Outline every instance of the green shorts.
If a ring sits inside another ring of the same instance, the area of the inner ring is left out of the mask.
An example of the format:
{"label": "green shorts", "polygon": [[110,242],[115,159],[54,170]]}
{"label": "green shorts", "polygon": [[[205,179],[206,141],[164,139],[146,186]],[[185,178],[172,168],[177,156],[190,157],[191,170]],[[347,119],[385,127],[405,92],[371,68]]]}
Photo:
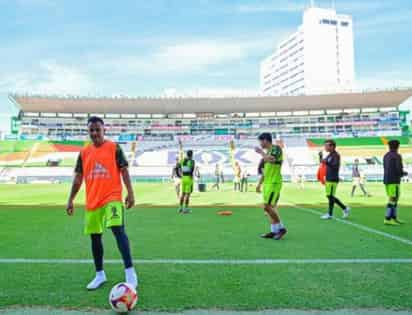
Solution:
{"label": "green shorts", "polygon": [[392,199],[398,200],[400,195],[400,184],[386,184],[385,187],[386,193],[389,198]]}
{"label": "green shorts", "polygon": [[327,181],[325,184],[325,188],[326,196],[334,196],[336,195],[337,185],[338,187],[338,182],[331,182]]}
{"label": "green shorts", "polygon": [[181,182],[181,192],[187,194],[191,194],[193,191],[193,178],[189,177],[182,177]]}
{"label": "green shorts", "polygon": [[263,201],[265,205],[271,205],[273,206],[277,204],[279,200],[282,186],[282,183],[272,183],[270,184],[264,184],[263,187]]}
{"label": "green shorts", "polygon": [[107,203],[104,207],[99,208],[92,211],[85,211],[85,223],[84,232],[86,235],[93,234],[102,234],[105,226],[105,228],[109,228],[115,226],[124,226],[124,207],[122,202],[117,201]]}

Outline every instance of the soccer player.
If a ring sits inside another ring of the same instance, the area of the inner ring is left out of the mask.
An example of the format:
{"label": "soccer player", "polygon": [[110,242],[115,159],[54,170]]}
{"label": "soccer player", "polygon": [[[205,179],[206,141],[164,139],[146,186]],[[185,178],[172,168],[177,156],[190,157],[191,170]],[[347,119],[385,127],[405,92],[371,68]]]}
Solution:
{"label": "soccer player", "polygon": [[66,210],[69,216],[74,215],[74,201],[84,179],[86,186],[85,234],[90,235],[92,252],[97,276],[87,285],[87,290],[95,290],[107,281],[103,266],[103,251],[102,236],[104,228],[110,228],[115,238],[124,263],[126,282],[136,288],[138,284],[138,279],[133,265],[128,237],[124,225],[124,206],[122,200],[122,178],[128,192],[125,201],[126,208],[132,208],[135,203],[134,194],[128,170],[128,163],[120,146],[104,138],[104,123],[101,118],[93,116],[88,119],[87,127],[92,143],[82,149],[79,155],[75,169],[75,174]]}
{"label": "soccer player", "polygon": [[219,173],[221,173],[220,169],[219,164],[216,164],[214,173],[215,177],[215,182],[212,187],[213,188],[217,188],[215,189],[220,190],[220,181],[221,177],[220,179],[221,174]]}
{"label": "soccer player", "polygon": [[193,179],[195,167],[195,162],[193,159],[193,151],[189,149],[186,153],[186,157],[184,159],[183,156],[182,144],[179,140],[180,152],[181,159],[180,161],[182,177],[181,180],[181,189],[180,204],[179,213],[184,214],[190,213],[189,205],[191,193],[193,192]]}
{"label": "soccer player", "polygon": [[324,150],[328,153],[326,157],[322,160],[322,163],[326,164],[326,181],[325,185],[326,191],[326,195],[328,199],[329,207],[328,212],[320,217],[323,219],[333,219],[333,211],[335,203],[342,209],[343,213],[343,218],[347,218],[350,213],[350,208],[344,205],[336,196],[336,192],[339,181],[340,157],[339,153],[336,150],[336,142],[333,140],[326,140],[324,144]]}
{"label": "soccer player", "polygon": [[389,148],[389,152],[386,153],[383,159],[384,173],[384,182],[388,199],[387,210],[384,222],[384,224],[389,225],[398,225],[404,223],[403,221],[399,220],[397,216],[398,204],[400,193],[400,185],[402,177],[409,174],[403,170],[402,156],[398,152],[400,144],[399,140],[390,140],[388,143]]}
{"label": "soccer player", "polygon": [[242,171],[240,165],[238,161],[235,161],[233,165],[234,175],[234,181],[233,179],[234,185],[234,191],[240,191],[241,183],[241,177]]}
{"label": "soccer player", "polygon": [[181,178],[181,167],[178,156],[176,159],[176,163],[172,170],[172,174],[171,177],[174,184],[175,189],[178,200],[180,198],[180,194]]}
{"label": "soccer player", "polygon": [[282,239],[287,232],[281,221],[278,211],[278,203],[282,186],[282,180],[281,169],[283,161],[283,155],[281,147],[272,143],[272,135],[269,133],[262,133],[258,138],[260,144],[260,148],[256,148],[256,152],[261,155],[262,160],[259,166],[258,172],[262,172],[262,176],[261,176],[256,189],[259,194],[262,190],[262,184],[263,186],[263,190],[264,210],[268,216],[271,224],[271,232],[261,235],[262,238],[266,238],[278,240]]}
{"label": "soccer player", "polygon": [[352,167],[352,178],[353,182],[352,186],[351,197],[354,197],[355,189],[356,191],[357,186],[359,186],[363,193],[365,197],[370,197],[371,195],[366,191],[363,180],[363,177],[360,172],[359,167],[359,160],[357,159],[356,158]]}
{"label": "soccer player", "polygon": [[242,170],[241,179],[241,184],[240,191],[243,192],[248,192],[248,180],[249,174],[245,166]]}

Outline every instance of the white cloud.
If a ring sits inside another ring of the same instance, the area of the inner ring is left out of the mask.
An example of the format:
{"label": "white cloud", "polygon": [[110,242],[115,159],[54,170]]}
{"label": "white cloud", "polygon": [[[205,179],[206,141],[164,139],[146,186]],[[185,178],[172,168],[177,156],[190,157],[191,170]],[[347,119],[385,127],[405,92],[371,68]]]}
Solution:
{"label": "white cloud", "polygon": [[74,67],[60,64],[54,62],[46,61],[42,63],[31,72],[24,72],[5,77],[0,79],[0,91],[7,92],[26,92],[42,94],[87,94],[93,89],[93,85],[92,81],[88,75],[82,71]]}
{"label": "white cloud", "polygon": [[[290,12],[303,12],[304,9],[310,6],[310,0],[301,0],[299,1],[264,1],[244,3],[236,7],[236,11],[245,14],[251,13]],[[373,11],[390,7],[392,3],[381,1],[346,1],[340,0],[335,2],[335,6],[338,11],[342,11],[349,13]],[[326,8],[331,8],[333,3],[331,0],[324,1],[326,0],[320,1],[319,0],[314,2],[315,6]]]}
{"label": "white cloud", "polygon": [[187,72],[196,72],[201,71],[209,66],[234,62],[247,57],[253,48],[244,43],[234,42],[228,42],[216,40],[196,40],[184,43],[177,43],[161,47],[150,54],[139,56],[130,56],[124,57],[119,60],[113,60],[109,62],[119,70],[126,71],[142,71],[146,73]]}
{"label": "white cloud", "polygon": [[405,68],[406,72],[392,71],[382,72],[375,75],[367,75],[362,77],[357,80],[357,87],[361,89],[381,89],[404,88],[412,88],[412,77],[407,74],[411,72],[408,72]]}
{"label": "white cloud", "polygon": [[[257,40],[255,34],[247,37],[237,38],[197,39],[180,40],[180,41],[161,46],[150,53],[142,55],[124,56],[121,58],[103,58],[99,66],[111,67],[123,73],[126,72],[144,74],[170,74],[183,73],[188,74],[209,71],[212,66],[234,65],[251,57],[264,55],[273,49],[277,40],[285,36],[290,31],[285,29],[280,29],[267,33],[261,34]],[[218,76],[222,76],[222,72],[214,70],[211,75]]]}
{"label": "white cloud", "polygon": [[302,11],[306,7],[300,3],[295,3],[291,2],[279,4],[279,0],[275,2],[256,3],[252,4],[242,4],[237,7],[237,11],[241,13],[249,13],[282,12],[298,12]]}
{"label": "white cloud", "polygon": [[259,90],[254,88],[236,88],[224,87],[220,88],[216,87],[200,87],[198,88],[191,88],[183,89],[169,88],[164,90],[163,95],[167,97],[228,97],[251,96],[255,96],[259,95]]}

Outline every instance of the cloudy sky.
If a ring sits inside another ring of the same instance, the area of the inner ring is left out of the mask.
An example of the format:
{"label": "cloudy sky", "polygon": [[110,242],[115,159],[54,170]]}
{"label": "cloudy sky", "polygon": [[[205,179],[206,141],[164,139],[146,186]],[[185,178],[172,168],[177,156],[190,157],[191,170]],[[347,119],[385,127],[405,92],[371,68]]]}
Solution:
{"label": "cloudy sky", "polygon": [[[117,1],[95,0],[0,0],[0,57],[3,61],[0,65],[0,129],[8,128],[7,117],[16,110],[6,97],[9,92],[21,92],[51,94],[152,96],[173,93],[189,95],[246,94],[259,90],[259,61],[273,51],[279,41],[295,30],[301,22],[302,11],[310,0],[241,0],[152,0],[148,1],[128,0]],[[398,86],[412,86],[412,0],[336,0],[336,7],[339,13],[352,14],[354,20],[357,88],[380,88]],[[323,7],[329,7],[332,1],[316,0],[316,4]]]}

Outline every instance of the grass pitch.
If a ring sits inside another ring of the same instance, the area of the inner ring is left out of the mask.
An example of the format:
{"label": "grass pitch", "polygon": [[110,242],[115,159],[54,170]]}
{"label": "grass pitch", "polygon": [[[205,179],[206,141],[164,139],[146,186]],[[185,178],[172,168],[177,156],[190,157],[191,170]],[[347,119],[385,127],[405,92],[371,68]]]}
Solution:
{"label": "grass pitch", "polygon": [[[341,184],[338,191],[341,199],[352,207],[352,216],[346,223],[338,220],[322,221],[318,217],[327,208],[322,186],[308,183],[303,191],[292,184],[285,184],[281,198],[281,215],[289,230],[287,237],[279,242],[260,239],[259,234],[268,231],[267,219],[259,208],[260,196],[253,192],[244,193],[232,192],[229,184],[220,192],[193,193],[193,215],[177,215],[177,201],[171,184],[137,184],[136,189],[137,207],[127,212],[126,225],[140,279],[138,310],[178,311],[186,309],[258,310],[269,309],[333,310],[342,309],[395,309],[412,310],[412,185],[403,185],[400,206],[400,217],[410,223],[399,227],[382,226],[386,199],[382,184],[369,184],[371,198],[349,196],[350,184]],[[93,265],[84,261],[91,258],[89,239],[83,235],[83,196],[79,196],[75,217],[66,217],[64,207],[70,185],[0,185],[0,236],[1,240],[0,265],[0,311],[14,305],[82,309],[108,309],[107,296],[112,285],[123,280],[123,270],[113,238],[108,230],[105,235],[105,258],[111,261],[105,267],[110,283],[96,292],[87,292],[84,287],[94,274]],[[217,216],[218,210],[232,210],[233,216]],[[26,259],[14,263],[12,259]]]}

